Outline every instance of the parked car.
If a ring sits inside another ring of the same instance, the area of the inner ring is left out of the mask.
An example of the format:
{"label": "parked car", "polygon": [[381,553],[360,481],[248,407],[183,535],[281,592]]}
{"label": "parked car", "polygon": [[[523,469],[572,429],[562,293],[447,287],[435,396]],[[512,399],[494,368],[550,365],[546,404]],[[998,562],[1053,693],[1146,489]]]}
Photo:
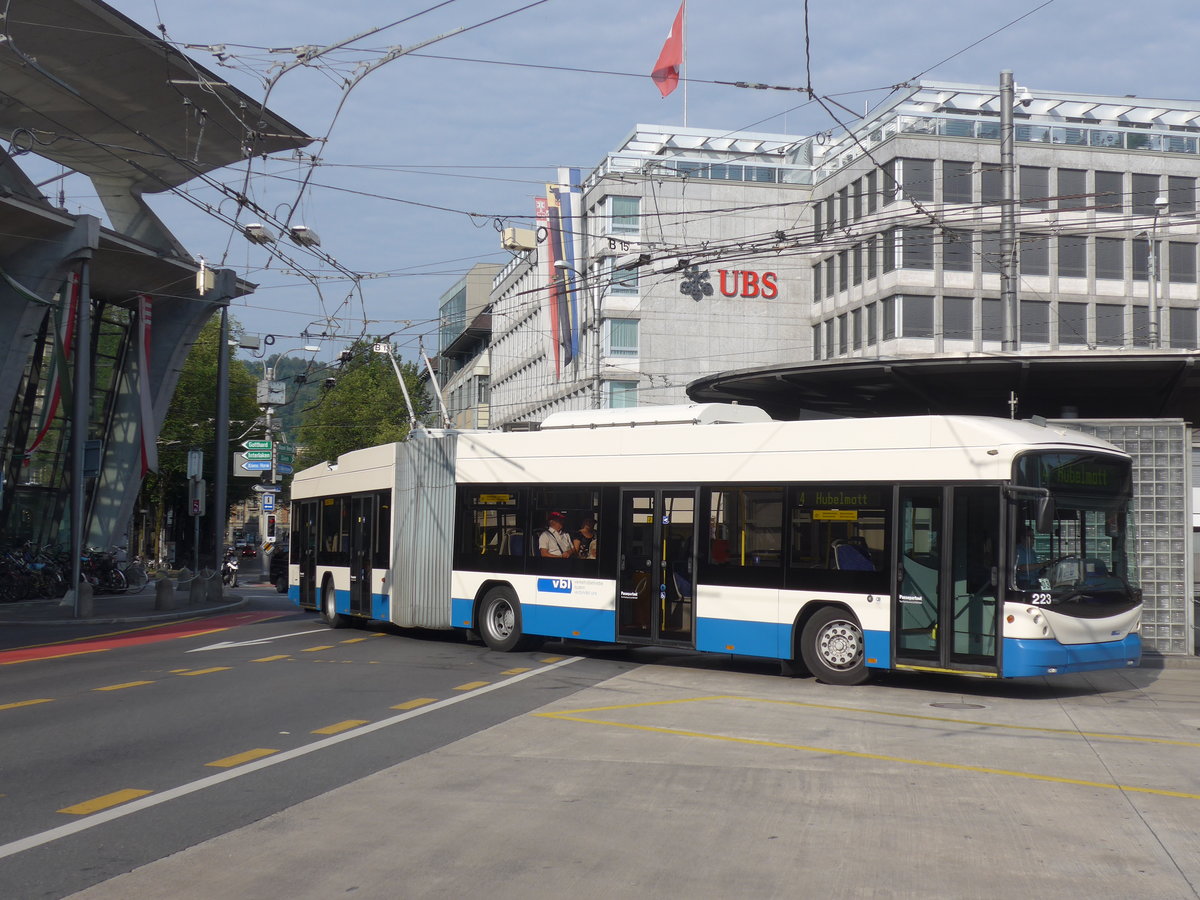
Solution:
{"label": "parked car", "polygon": [[284,594],[288,592],[288,549],[280,546],[272,552],[269,565],[269,576],[271,584],[275,586],[278,593]]}

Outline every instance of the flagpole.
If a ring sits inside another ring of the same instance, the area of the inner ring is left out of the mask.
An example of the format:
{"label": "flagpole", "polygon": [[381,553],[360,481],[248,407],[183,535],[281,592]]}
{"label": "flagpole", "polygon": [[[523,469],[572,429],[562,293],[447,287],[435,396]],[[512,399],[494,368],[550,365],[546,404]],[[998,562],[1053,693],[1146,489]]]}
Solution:
{"label": "flagpole", "polygon": [[688,90],[686,74],[686,62],[687,52],[686,29],[687,16],[686,9],[686,0],[684,0],[683,7],[683,17],[681,32],[682,47],[681,66],[681,79],[683,82],[683,127],[687,128],[687,100]]}

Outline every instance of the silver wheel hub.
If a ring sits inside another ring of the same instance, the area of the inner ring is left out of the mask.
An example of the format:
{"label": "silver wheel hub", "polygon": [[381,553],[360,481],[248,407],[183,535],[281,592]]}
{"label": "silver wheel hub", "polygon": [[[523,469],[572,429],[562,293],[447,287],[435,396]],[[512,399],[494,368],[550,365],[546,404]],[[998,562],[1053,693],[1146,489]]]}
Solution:
{"label": "silver wheel hub", "polygon": [[854,624],[844,621],[836,621],[828,624],[819,634],[817,644],[822,659],[832,667],[840,669],[850,668],[858,662],[863,653],[863,643],[861,631]]}
{"label": "silver wheel hub", "polygon": [[498,602],[492,609],[490,617],[491,630],[496,637],[503,639],[511,635],[515,625],[515,616],[512,607],[506,602]]}

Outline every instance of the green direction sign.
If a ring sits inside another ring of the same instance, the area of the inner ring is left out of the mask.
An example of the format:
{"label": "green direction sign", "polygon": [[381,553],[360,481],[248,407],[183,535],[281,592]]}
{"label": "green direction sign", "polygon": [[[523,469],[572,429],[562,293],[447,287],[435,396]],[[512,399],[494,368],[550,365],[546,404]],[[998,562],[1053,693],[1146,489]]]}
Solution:
{"label": "green direction sign", "polygon": [[[272,447],[272,441],[260,439],[245,440],[242,446],[248,451],[270,451]],[[269,457],[249,457],[258,459],[265,458],[269,459]]]}
{"label": "green direction sign", "polygon": [[287,463],[289,464],[294,462],[294,455],[290,452],[284,452],[280,451],[277,455],[277,461],[281,463]]}
{"label": "green direction sign", "polygon": [[255,449],[246,451],[242,454],[245,460],[251,460],[270,461],[272,456],[270,449],[262,450]]}
{"label": "green direction sign", "polygon": [[295,448],[293,444],[282,442],[277,442],[275,446],[277,450],[281,452],[294,453]]}

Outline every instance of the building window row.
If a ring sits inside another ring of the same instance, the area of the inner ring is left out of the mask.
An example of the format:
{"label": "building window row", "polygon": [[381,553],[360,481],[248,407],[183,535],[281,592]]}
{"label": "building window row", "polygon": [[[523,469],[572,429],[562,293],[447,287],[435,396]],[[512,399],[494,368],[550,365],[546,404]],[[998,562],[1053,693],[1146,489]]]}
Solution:
{"label": "building window row", "polygon": [[713,180],[750,182],[759,183],[780,183],[785,181],[783,169],[772,167],[719,162],[707,162],[684,160],[664,160],[657,165],[670,173],[684,177]]}
{"label": "building window row", "polygon": [[[896,294],[831,317],[812,325],[813,359],[828,359],[899,338],[932,340],[939,337],[946,342],[1002,342],[1004,338],[1004,310],[1000,298]],[[1149,306],[1118,303],[1021,300],[1019,305],[1021,343],[1067,346],[1149,347],[1150,341]],[[1197,347],[1197,310],[1193,308],[1171,308],[1158,311],[1164,346],[1191,350]]]}
{"label": "building window row", "polygon": [[[1000,233],[915,226],[890,229],[816,263],[813,267],[813,300],[818,302],[895,269],[936,270],[970,273],[999,274],[1002,262]],[[1017,248],[1020,275],[1121,280],[1148,281],[1151,243],[1145,239],[1062,234],[1056,236],[1028,232],[1018,235]],[[1195,242],[1158,240],[1154,245],[1158,281],[1182,284],[1197,284],[1198,246]]]}
{"label": "building window row", "polygon": [[[1109,149],[1145,152],[1195,154],[1200,151],[1200,140],[1183,135],[1180,131],[1196,132],[1195,126],[1170,126],[1170,133],[1155,132],[1140,128],[1123,130],[1105,127],[1098,122],[1082,122],[1078,124],[1062,125],[1018,124],[1013,128],[1016,142],[1051,144],[1072,147]],[[897,116],[860,136],[860,141],[868,147],[881,143],[899,133],[942,136],[993,141],[1000,140],[1000,123],[998,118],[965,118],[922,116]],[[856,145],[827,158],[815,173],[818,182],[844,166],[860,158],[862,150]]]}
{"label": "building window row", "polygon": [[[817,239],[897,201],[907,201],[994,205],[1003,202],[1002,170],[998,164],[912,158],[899,158],[888,161],[814,205],[814,231]],[[1168,215],[1194,215],[1197,209],[1196,178],[1191,176],[1166,176],[1115,171],[1019,166],[1015,175],[1019,205],[1030,209],[1089,210],[1137,215],[1155,215],[1155,199],[1166,197]]]}

